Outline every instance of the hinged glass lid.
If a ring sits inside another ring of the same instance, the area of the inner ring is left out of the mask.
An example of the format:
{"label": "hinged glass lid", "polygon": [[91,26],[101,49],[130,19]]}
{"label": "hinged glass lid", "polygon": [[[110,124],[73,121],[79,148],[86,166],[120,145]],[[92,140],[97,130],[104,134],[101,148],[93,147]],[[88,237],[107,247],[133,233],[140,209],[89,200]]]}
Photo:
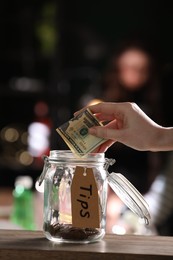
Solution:
{"label": "hinged glass lid", "polygon": [[139,191],[121,174],[119,173],[109,173],[107,177],[109,185],[113,190],[126,205],[126,206],[139,216],[139,217],[144,219],[145,223],[145,224],[149,224],[150,215],[149,211],[149,207],[147,203]]}

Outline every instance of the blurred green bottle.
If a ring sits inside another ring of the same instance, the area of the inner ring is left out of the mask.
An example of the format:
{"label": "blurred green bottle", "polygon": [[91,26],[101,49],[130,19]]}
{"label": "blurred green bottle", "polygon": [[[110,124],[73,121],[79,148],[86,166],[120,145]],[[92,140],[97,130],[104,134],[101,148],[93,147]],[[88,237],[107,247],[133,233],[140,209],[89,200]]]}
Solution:
{"label": "blurred green bottle", "polygon": [[13,205],[11,217],[11,221],[15,224],[23,229],[28,230],[35,230],[34,211],[34,198],[32,188],[33,182],[31,177],[29,176],[18,176],[15,181],[15,187],[13,191]]}

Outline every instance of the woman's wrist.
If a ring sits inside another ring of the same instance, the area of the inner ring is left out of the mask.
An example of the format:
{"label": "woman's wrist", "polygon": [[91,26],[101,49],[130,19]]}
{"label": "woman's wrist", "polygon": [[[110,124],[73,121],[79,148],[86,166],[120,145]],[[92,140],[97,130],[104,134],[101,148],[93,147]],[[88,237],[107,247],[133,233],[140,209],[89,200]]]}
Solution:
{"label": "woman's wrist", "polygon": [[153,140],[153,144],[151,148],[151,151],[169,151],[173,150],[173,127],[157,127],[155,133]]}

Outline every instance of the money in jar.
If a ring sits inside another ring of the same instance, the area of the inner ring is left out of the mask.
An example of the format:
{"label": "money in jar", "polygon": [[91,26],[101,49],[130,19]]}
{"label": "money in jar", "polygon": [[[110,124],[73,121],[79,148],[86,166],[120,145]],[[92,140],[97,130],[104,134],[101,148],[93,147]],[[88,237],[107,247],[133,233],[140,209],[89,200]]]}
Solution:
{"label": "money in jar", "polygon": [[69,150],[54,150],[50,152],[49,157],[45,156],[45,163],[40,177],[38,181],[40,186],[44,180],[44,219],[43,230],[46,237],[51,241],[59,243],[80,243],[84,244],[99,241],[104,238],[106,231],[106,215],[108,188],[108,184],[113,190],[128,207],[148,224],[150,216],[148,206],[143,197],[129,181],[120,173],[108,172],[109,165],[112,165],[115,161],[115,159],[106,159],[104,153],[90,153],[81,158],[76,156]]}
{"label": "money in jar", "polygon": [[102,123],[98,121],[98,119],[93,115],[89,109],[87,109],[82,112],[65,123],[56,129],[65,142],[69,147],[72,152],[76,155],[80,157],[82,157],[89,153],[93,152],[97,147],[106,141],[105,139],[93,136],[94,135],[89,134],[88,129],[94,126],[102,126]]}

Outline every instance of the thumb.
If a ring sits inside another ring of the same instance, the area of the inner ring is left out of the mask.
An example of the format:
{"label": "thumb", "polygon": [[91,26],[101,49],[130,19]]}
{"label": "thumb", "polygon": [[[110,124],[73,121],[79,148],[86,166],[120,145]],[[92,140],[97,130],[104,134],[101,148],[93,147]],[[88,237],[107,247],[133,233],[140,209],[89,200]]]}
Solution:
{"label": "thumb", "polygon": [[92,135],[105,139],[117,140],[118,136],[118,132],[119,130],[107,128],[108,127],[96,126],[98,127],[93,127],[89,129],[89,133]]}

